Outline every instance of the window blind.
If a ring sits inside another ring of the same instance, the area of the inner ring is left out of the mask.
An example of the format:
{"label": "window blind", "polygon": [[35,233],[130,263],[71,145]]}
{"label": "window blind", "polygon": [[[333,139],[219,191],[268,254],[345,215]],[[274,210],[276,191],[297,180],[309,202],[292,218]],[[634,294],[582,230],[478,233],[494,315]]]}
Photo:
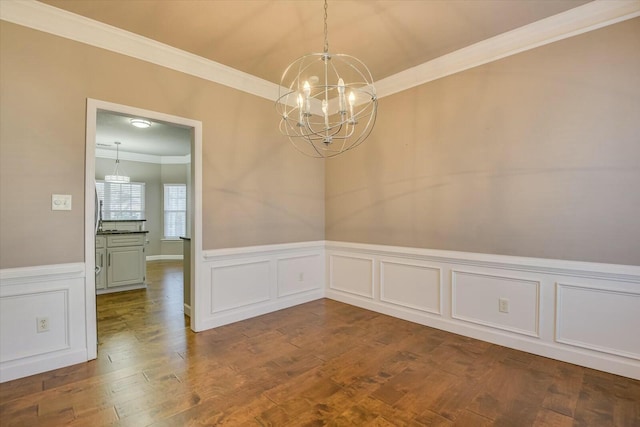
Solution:
{"label": "window blind", "polygon": [[103,203],[103,220],[122,220],[145,219],[145,183],[117,183],[97,181],[96,186],[98,197]]}
{"label": "window blind", "polygon": [[186,184],[164,184],[164,238],[176,238],[186,235]]}

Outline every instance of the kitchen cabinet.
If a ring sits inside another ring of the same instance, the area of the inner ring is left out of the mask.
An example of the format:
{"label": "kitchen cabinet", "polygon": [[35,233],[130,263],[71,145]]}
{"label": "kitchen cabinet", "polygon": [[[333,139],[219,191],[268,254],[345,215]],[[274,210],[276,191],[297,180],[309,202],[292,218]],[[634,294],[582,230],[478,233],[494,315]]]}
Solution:
{"label": "kitchen cabinet", "polygon": [[[140,288],[145,286],[146,274],[145,232],[122,232],[96,236],[96,265],[103,265],[103,277],[96,276],[96,288],[100,293],[117,291],[120,287],[124,290]],[[101,243],[97,242],[104,238],[104,249],[98,247]],[[99,260],[104,264],[98,264]]]}
{"label": "kitchen cabinet", "polygon": [[144,256],[144,247],[133,246],[129,247],[107,248],[107,288],[143,283],[145,279]]}
{"label": "kitchen cabinet", "polygon": [[96,289],[99,290],[105,289],[107,285],[106,276],[107,276],[106,263],[107,258],[106,247],[106,238],[103,236],[96,236],[95,266],[98,267],[96,274]]}

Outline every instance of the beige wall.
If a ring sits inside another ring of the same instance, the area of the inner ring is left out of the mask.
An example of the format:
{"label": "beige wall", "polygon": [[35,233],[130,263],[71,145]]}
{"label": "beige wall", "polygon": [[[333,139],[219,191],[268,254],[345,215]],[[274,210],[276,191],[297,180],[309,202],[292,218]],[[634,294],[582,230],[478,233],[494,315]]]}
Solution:
{"label": "beige wall", "polygon": [[[0,268],[4,268],[84,261],[84,198],[86,99],[93,98],[203,121],[203,248],[207,249],[322,239],[324,235],[324,165],[320,162],[302,157],[279,135],[272,102],[219,85],[141,61],[1,21],[0,26],[0,230]],[[74,210],[51,212],[51,193],[72,194]]]}
{"label": "beige wall", "polygon": [[417,87],[380,100],[379,119],[371,138],[357,149],[326,163],[326,239],[333,240],[537,257],[640,265],[640,18],[555,43]]}
{"label": "beige wall", "polygon": [[[381,99],[379,120],[370,139],[357,149],[328,162],[325,180],[322,162],[299,156],[277,132],[272,102],[161,67],[1,21],[0,32],[0,268],[83,261],[84,255],[84,186],[85,108],[88,97],[195,119],[203,121],[203,241],[204,249],[323,239],[326,216],[326,239],[479,252],[640,265],[640,124],[640,19],[635,19],[530,51]],[[51,193],[73,194],[73,211],[51,212]]]}

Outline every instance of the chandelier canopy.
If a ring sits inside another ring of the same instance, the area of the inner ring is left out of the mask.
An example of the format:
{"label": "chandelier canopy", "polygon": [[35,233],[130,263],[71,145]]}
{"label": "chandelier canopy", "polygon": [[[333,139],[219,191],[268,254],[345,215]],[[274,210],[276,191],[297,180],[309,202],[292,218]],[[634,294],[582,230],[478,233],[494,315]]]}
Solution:
{"label": "chandelier canopy", "polygon": [[289,138],[296,149],[308,156],[319,158],[333,157],[358,146],[369,136],[375,123],[377,112],[377,98],[370,71],[363,62],[350,55],[329,53],[328,48],[327,13],[328,7],[327,0],[324,3],[324,53],[312,53],[302,56],[287,67],[280,82],[279,96],[276,102],[276,109],[281,118],[280,123],[280,131]]}

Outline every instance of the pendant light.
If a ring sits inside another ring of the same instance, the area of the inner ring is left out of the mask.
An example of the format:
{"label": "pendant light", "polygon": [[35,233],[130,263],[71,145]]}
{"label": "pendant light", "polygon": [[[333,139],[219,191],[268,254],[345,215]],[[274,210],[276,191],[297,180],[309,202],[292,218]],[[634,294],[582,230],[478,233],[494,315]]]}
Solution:
{"label": "pendant light", "polygon": [[130,177],[125,175],[120,175],[119,164],[119,146],[121,143],[117,141],[113,142],[116,146],[116,158],[115,167],[114,171],[112,175],[106,175],[104,180],[106,182],[119,183],[130,183]]}
{"label": "pendant light", "polygon": [[291,64],[284,72],[280,84],[279,96],[276,102],[276,109],[280,117],[280,132],[287,136],[296,149],[311,157],[324,158],[334,157],[359,145],[369,136],[375,123],[377,112],[377,98],[370,71],[363,62],[350,55],[329,53],[328,42],[327,15],[328,7],[327,0],[324,3],[324,53],[313,53],[302,56]]}

